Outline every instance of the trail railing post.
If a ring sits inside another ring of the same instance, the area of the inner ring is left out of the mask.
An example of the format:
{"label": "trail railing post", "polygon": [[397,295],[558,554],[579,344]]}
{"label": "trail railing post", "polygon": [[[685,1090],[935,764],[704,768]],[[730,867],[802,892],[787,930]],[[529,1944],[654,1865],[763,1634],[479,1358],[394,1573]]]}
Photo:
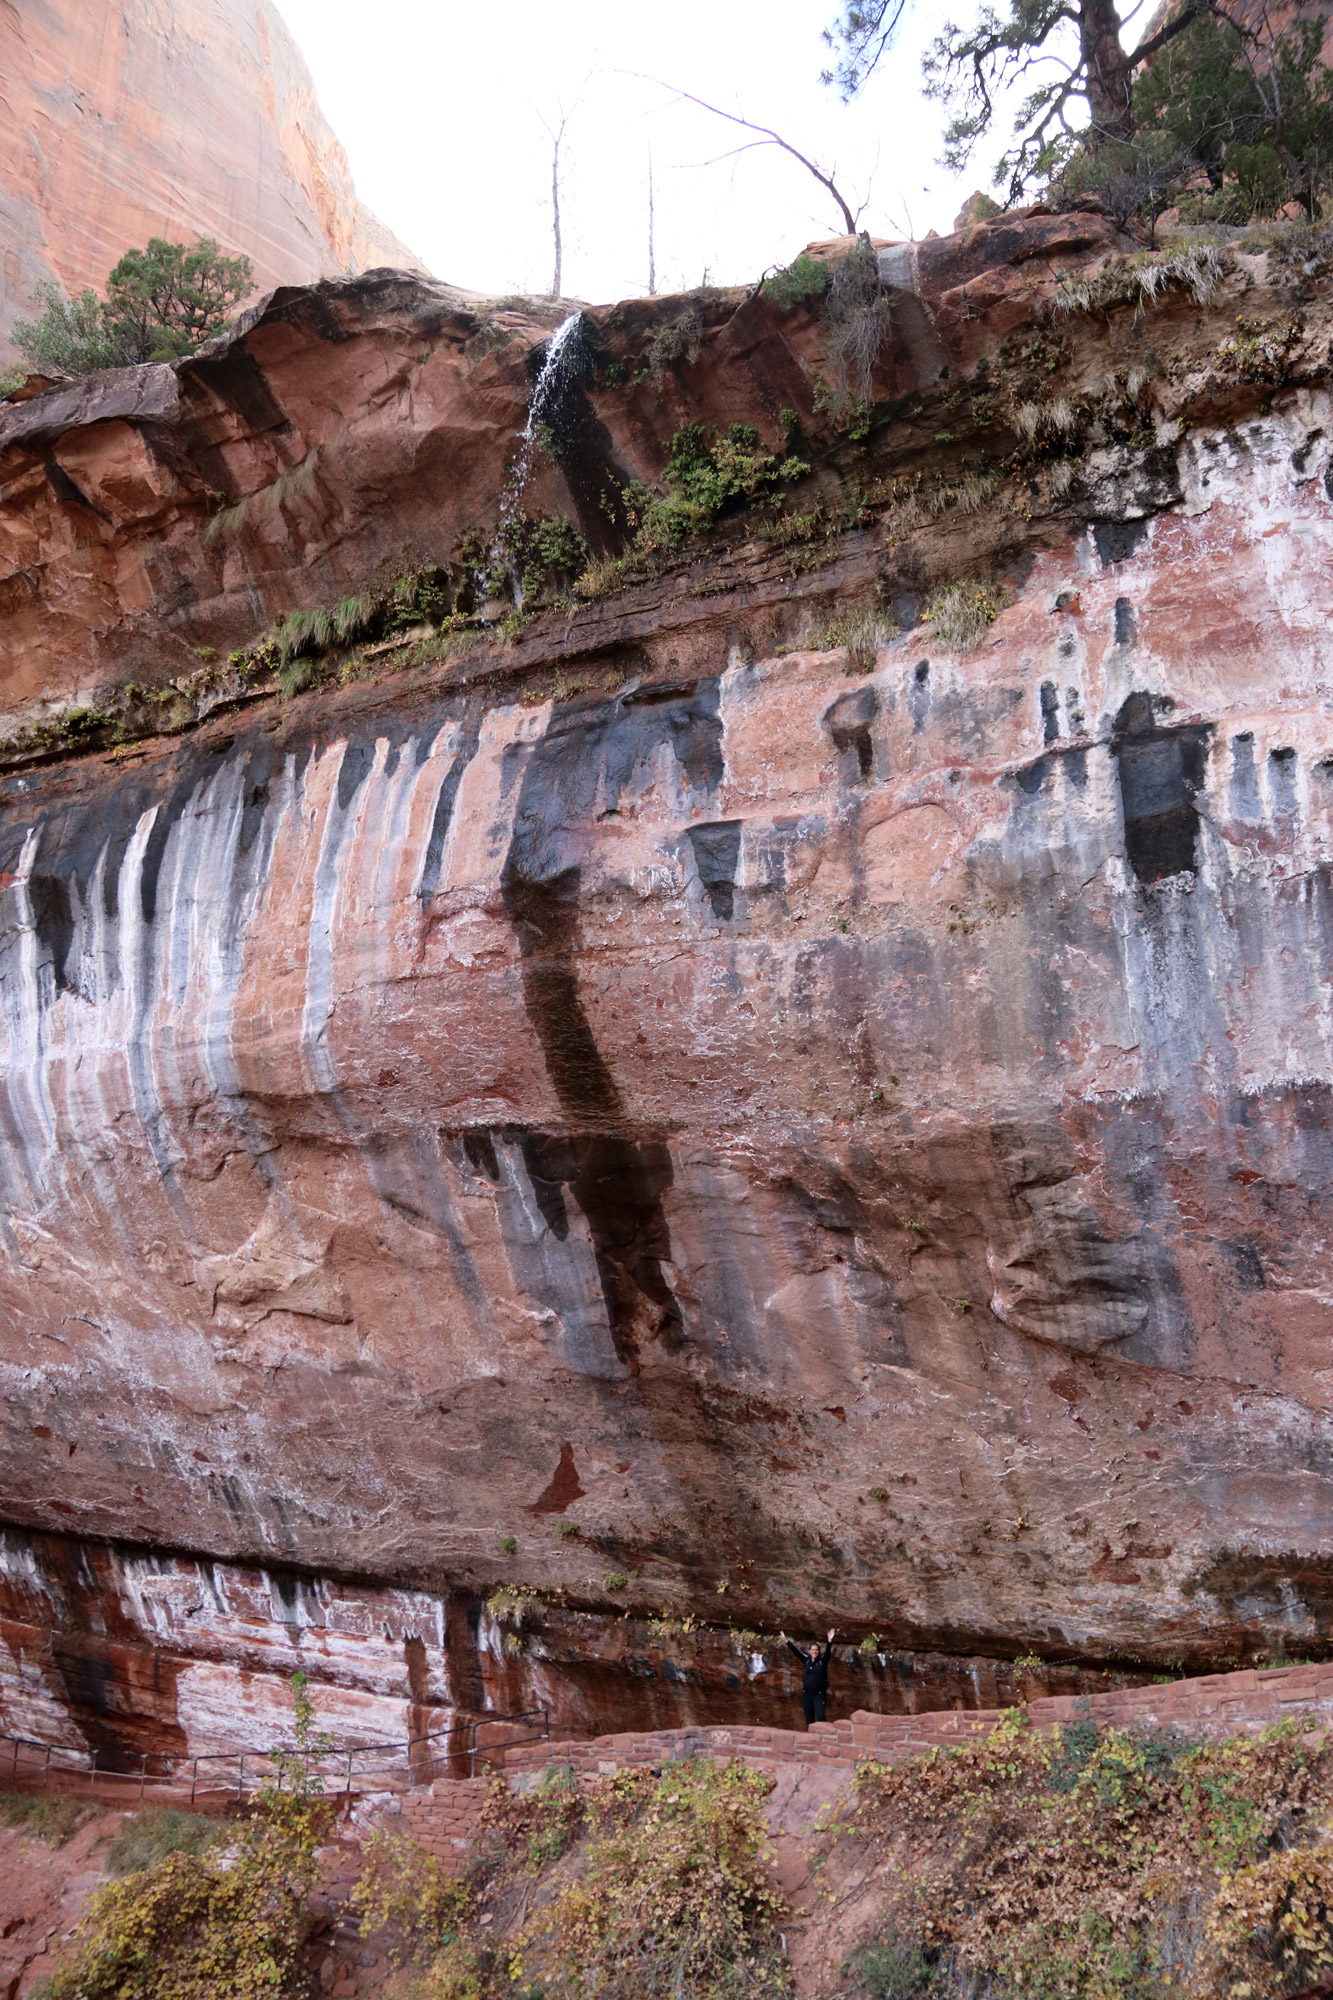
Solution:
{"label": "trail railing post", "polygon": [[239,1757],[238,1770],[238,1784],[237,1797],[238,1803],[243,1802],[244,1780],[244,1771],[245,1753],[241,1752]]}

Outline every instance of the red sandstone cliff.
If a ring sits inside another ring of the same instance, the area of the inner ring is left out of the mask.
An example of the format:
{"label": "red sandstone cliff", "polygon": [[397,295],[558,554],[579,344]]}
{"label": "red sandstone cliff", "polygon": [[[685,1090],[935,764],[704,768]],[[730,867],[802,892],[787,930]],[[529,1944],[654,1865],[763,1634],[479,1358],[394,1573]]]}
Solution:
{"label": "red sandstone cliff", "polygon": [[101,285],[122,251],[156,234],[189,241],[202,234],[252,258],[258,290],[387,265],[424,271],[418,259],[356,198],[345,154],[320,111],[306,66],[271,0],[64,0],[3,0],[0,4],[0,365],[15,357],[5,338],[14,318],[26,315],[36,282],[53,279],[69,294]]}
{"label": "red sandstone cliff", "polygon": [[[393,672],[393,653],[330,659],[320,685],[290,702],[194,652],[246,644],[292,605],[330,605],[407,552],[457,573],[462,531],[490,529],[549,326],[522,314],[485,316],[442,286],[382,278],[284,292],[209,355],[40,397],[0,418],[5,705],[16,720],[44,697],[124,700],[142,740],[10,771],[0,783],[0,1485],[8,1710],[131,1741],[246,1740],[292,1659],[361,1697],[439,1709],[555,1693],[578,1718],[758,1711],[778,1698],[757,1632],[806,1618],[897,1649],[963,1655],[938,1686],[992,1688],[999,1655],[1206,1660],[1333,1639],[1333,1423],[1328,1386],[1333,1074],[1329,980],[1333,419],[1326,385],[1333,293],[1325,252],[1242,256],[1195,293],[1185,267],[1157,298],[1053,316],[1052,285],[1116,248],[1105,223],[1032,214],[883,257],[897,294],[868,437],[844,436],[818,405],[819,320],[736,292],[589,312],[571,449],[532,489],[596,536],[608,479],[656,478],[682,422],[806,425],[812,469],[779,512],[740,514],[658,571],[550,609],[512,638]],[[933,585],[985,575],[1005,604],[980,646],[960,652],[918,620]],[[858,607],[899,626],[850,658],[837,624]],[[648,366],[656,335],[695,314],[674,369]],[[922,1676],[882,1665],[876,1695],[915,1704]],[[737,1627],[692,1653],[685,1621]],[[497,1583],[537,1592],[485,1610]]]}

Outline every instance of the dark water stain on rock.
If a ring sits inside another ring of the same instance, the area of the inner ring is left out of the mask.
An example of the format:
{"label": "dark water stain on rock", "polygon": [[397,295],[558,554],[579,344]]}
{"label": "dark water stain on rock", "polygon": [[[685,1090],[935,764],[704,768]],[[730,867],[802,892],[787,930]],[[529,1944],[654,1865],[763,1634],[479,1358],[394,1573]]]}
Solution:
{"label": "dark water stain on rock", "polygon": [[[651,767],[663,743],[670,744],[684,790],[708,792],[723,774],[716,683],[687,683],[642,702],[608,702],[571,720],[559,715],[527,761],[502,879],[503,904],[519,942],[525,1006],[566,1126],[558,1133],[524,1133],[524,1159],[549,1225],[559,1235],[566,1188],[587,1220],[617,1356],[633,1367],[639,1339],[646,1332],[674,1344],[680,1337],[683,1316],[662,1271],[671,1247],[661,1198],[673,1180],[670,1152],[660,1133],[633,1131],[618,1085],[600,1051],[579,990],[577,967],[581,874],[580,828],[592,823],[595,797],[613,807],[621,792]],[[707,837],[694,850],[716,914],[728,916],[739,846],[740,822],[714,822],[695,830]]]}
{"label": "dark water stain on rock", "polygon": [[1256,1627],[1274,1623],[1296,1628],[1301,1646],[1316,1634],[1321,1641],[1333,1634],[1333,1556],[1291,1550],[1269,1554],[1241,1548],[1221,1550],[1186,1582],[1186,1593],[1210,1595],[1221,1605],[1233,1626],[1253,1635]]}
{"label": "dark water stain on rock", "polygon": [[1140,691],[1131,694],[1122,705],[1114,721],[1111,750],[1118,763],[1127,856],[1138,879],[1146,885],[1194,869],[1199,817],[1195,799],[1203,785],[1212,725],[1160,726],[1151,695]]}
{"label": "dark water stain on rock", "polygon": [[687,833],[700,883],[708,896],[712,914],[721,921],[731,921],[734,914],[734,888],[739,859],[742,824],[738,819],[696,825],[688,828]]}
{"label": "dark water stain on rock", "polygon": [[577,1500],[584,1497],[584,1490],[579,1481],[572,1443],[564,1440],[561,1445],[558,1465],[547,1486],[526,1511],[535,1516],[550,1514],[562,1514]]}

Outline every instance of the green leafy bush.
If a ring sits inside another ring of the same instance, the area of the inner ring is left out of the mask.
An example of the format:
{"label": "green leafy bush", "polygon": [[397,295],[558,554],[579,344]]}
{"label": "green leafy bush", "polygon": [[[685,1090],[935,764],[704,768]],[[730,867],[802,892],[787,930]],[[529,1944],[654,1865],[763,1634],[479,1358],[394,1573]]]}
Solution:
{"label": "green leafy bush", "polygon": [[57,285],[45,281],[36,287],[32,302],[43,309],[34,320],[16,319],[10,337],[32,369],[44,373],[81,375],[126,364],[135,358],[122,331],[107,318],[104,305],[91,288],[67,301]]}
{"label": "green leafy bush", "polygon": [[809,471],[807,462],[792,458],[781,460],[763,445],[755,428],[736,422],[710,440],[703,425],[683,425],[671,438],[662,494],[636,482],[625,491],[629,517],[636,530],[635,546],[644,551],[674,547],[690,535],[706,531],[729,506],[755,498]]}
{"label": "green leafy bush", "polygon": [[503,564],[517,574],[523,599],[537,595],[547,587],[578,577],[587,565],[589,554],[587,541],[564,515],[530,517],[521,513],[503,523],[496,548]]}
{"label": "green leafy bush", "polygon": [[127,363],[174,360],[188,354],[225,329],[237,305],[253,289],[253,270],[249,258],[224,256],[215,240],[203,238],[190,246],[153,237],[145,249],[127,250],[109,275],[105,301],[89,289],[70,302],[52,283],[38,285],[34,300],[44,308],[38,319],[16,321],[10,337],[32,367],[77,375]]}
{"label": "green leafy bush", "polygon": [[770,275],[764,281],[764,289],[780,310],[788,311],[799,305],[822,299],[829,289],[830,275],[828,266],[802,251],[789,266]]}

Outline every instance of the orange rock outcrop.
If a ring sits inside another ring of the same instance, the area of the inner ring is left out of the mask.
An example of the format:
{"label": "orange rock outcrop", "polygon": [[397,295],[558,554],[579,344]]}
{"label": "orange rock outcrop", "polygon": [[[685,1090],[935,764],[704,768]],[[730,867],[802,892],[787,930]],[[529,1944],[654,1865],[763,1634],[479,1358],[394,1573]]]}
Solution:
{"label": "orange rock outcrop", "polygon": [[0,366],[16,357],[5,339],[15,318],[27,315],[36,283],[53,280],[69,294],[101,285],[122,251],[157,234],[184,241],[207,235],[253,259],[257,290],[389,265],[423,271],[425,267],[356,197],[344,150],[323,117],[304,61],[271,0],[78,0],[78,5],[28,5],[0,7]]}

